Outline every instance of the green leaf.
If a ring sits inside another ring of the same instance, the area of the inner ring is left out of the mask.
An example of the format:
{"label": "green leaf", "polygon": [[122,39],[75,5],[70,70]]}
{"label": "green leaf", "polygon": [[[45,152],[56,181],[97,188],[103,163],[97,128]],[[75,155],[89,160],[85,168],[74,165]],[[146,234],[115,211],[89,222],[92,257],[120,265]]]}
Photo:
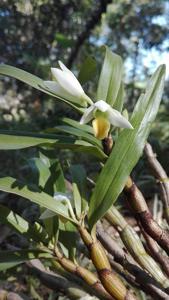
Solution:
{"label": "green leaf", "polygon": [[8,65],[1,64],[0,67],[0,74],[3,75],[9,76],[19,80],[29,85],[34,88],[43,92],[49,95],[59,99],[63,101],[71,106],[75,109],[81,112],[81,108],[80,108],[74,104],[64,98],[61,97],[48,90],[45,85],[43,80],[40,78],[30,73],[18,68]]}
{"label": "green leaf", "polygon": [[98,219],[102,217],[115,201],[123,189],[129,175],[139,159],[141,155],[153,122],[157,114],[162,94],[165,76],[165,66],[161,65],[156,71],[148,83],[145,94],[141,96],[135,107],[132,117],[130,121],[134,128],[134,130],[125,129],[121,132],[109,157],[99,176],[90,201],[89,218],[91,228],[96,223]]}
{"label": "green leaf", "polygon": [[47,232],[45,230],[39,223],[35,223],[32,225],[23,218],[8,208],[2,205],[0,205],[0,222],[9,226],[13,229],[17,231],[23,235],[27,238],[31,239],[37,242],[47,242],[48,240]]}
{"label": "green leaf", "polygon": [[69,149],[73,151],[88,153],[97,157],[102,160],[103,160],[107,157],[106,156],[102,150],[98,147],[93,145],[93,144],[86,142],[82,140],[78,140],[74,137],[52,134],[39,134],[20,132],[8,131],[4,131],[0,130],[0,150],[11,150],[22,149],[35,146],[49,146],[54,148],[65,149]]}
{"label": "green leaf", "polygon": [[81,215],[81,213],[82,199],[78,188],[77,183],[73,182],[72,184],[73,192],[73,197],[74,203],[76,214],[76,215],[79,219]]}
{"label": "green leaf", "polygon": [[[59,232],[59,228],[58,223],[59,225],[59,220],[57,219],[59,219],[57,215],[54,215],[54,216],[44,219],[43,220],[45,228],[48,233],[50,241],[55,245],[56,241],[57,241]],[[48,211],[49,213],[52,211]]]}
{"label": "green leaf", "polygon": [[27,249],[29,250],[24,250],[6,251],[0,251],[0,271],[2,271],[13,267],[17,265],[33,259],[42,258],[52,258],[52,254],[49,253],[41,250],[33,249]]}
{"label": "green leaf", "polygon": [[75,250],[77,246],[77,240],[78,238],[77,229],[72,223],[68,222],[65,223],[61,222],[60,223],[59,238],[59,242],[62,247],[62,251],[63,250],[65,255],[70,258],[74,258]]}
{"label": "green leaf", "polygon": [[86,132],[85,132],[79,128],[80,129],[76,128],[75,128],[71,126],[62,125],[60,126],[55,127],[55,130],[61,132],[67,133],[78,137],[96,146],[101,148],[102,150],[102,146],[100,140],[99,140],[90,134]]}
{"label": "green leaf", "polygon": [[69,118],[63,118],[62,121],[67,124],[71,126],[86,132],[92,135],[94,135],[93,127],[85,124],[79,124],[81,123],[75,120],[73,120]]}
{"label": "green leaf", "polygon": [[[65,193],[65,181],[62,169],[60,164],[58,160],[56,159],[49,159],[46,155],[50,156],[50,152],[49,151],[45,151],[45,155],[41,153],[40,154],[40,158],[35,158],[34,160],[38,169],[39,177],[39,184],[42,188],[43,186],[43,191],[52,196],[53,196],[56,191]],[[55,215],[54,217],[50,218],[43,219],[44,225],[49,235],[50,239],[52,239],[54,243],[57,237],[58,229],[58,217]],[[41,213],[43,213],[45,208],[41,208]],[[48,211],[50,216],[51,211]],[[56,153],[54,153],[55,155],[56,157]]]}
{"label": "green leaf", "polygon": [[81,216],[81,212],[85,210],[87,204],[86,199],[86,176],[87,178],[86,172],[82,165],[76,164],[78,165],[73,165],[70,167],[70,171],[72,176],[72,181],[74,200],[75,208],[77,216],[79,217]]}
{"label": "green leaf", "polygon": [[42,90],[40,86],[43,86],[43,80],[36,76],[30,73],[15,67],[9,65],[5,65],[1,64],[0,67],[0,74],[3,75],[9,76],[17,79],[39,90]]}
{"label": "green leaf", "polygon": [[65,206],[61,202],[54,199],[54,198],[47,194],[37,189],[36,190],[31,186],[27,186],[22,182],[10,177],[3,177],[5,178],[0,178],[0,190],[4,191],[5,192],[16,194],[29,200],[37,204],[42,207],[44,207],[56,213],[57,215],[65,217],[69,221],[76,222],[69,216],[68,211]]}
{"label": "green leaf", "polygon": [[[25,261],[21,262],[17,262],[13,261],[14,262],[0,262],[0,271],[4,271],[8,269],[13,268],[20,264],[24,262]],[[4,255],[5,257],[5,252]]]}
{"label": "green leaf", "polygon": [[50,168],[51,172],[52,175],[53,173],[53,178],[55,185],[55,191],[61,192],[65,193],[66,191],[65,180],[62,168],[60,163],[59,160],[55,160],[51,166]]}
{"label": "green leaf", "polygon": [[79,81],[82,85],[91,80],[95,76],[96,72],[96,68],[97,66],[95,58],[94,58],[90,56],[89,55],[83,63],[80,69],[79,76],[78,74],[78,79]]}
{"label": "green leaf", "polygon": [[34,171],[35,172],[37,173],[38,185],[43,191],[45,190],[45,186],[48,179],[50,178],[51,174],[50,169],[49,171],[50,164],[49,166],[45,164],[43,160],[37,157],[29,160],[29,164]]}
{"label": "green leaf", "polygon": [[121,112],[123,107],[124,99],[124,85],[121,81],[121,84],[118,92],[117,97],[114,103],[113,108]]}
{"label": "green leaf", "polygon": [[63,140],[65,141],[70,139],[68,138],[63,138],[62,140],[62,136],[52,136],[50,135],[21,132],[7,131],[0,130],[0,150],[10,150],[21,149],[39,145],[52,144],[58,143],[61,142],[62,144]]}
{"label": "green leaf", "polygon": [[76,140],[75,144],[69,145],[69,148],[67,145],[67,149],[71,149],[73,151],[82,152],[87,154],[87,153],[96,157],[100,159],[100,160],[104,160],[107,156],[100,148],[93,145],[87,142],[80,140]]}
{"label": "green leaf", "polygon": [[99,81],[97,92],[97,99],[99,100],[103,100],[105,101],[112,106],[113,106],[116,101],[119,91],[121,84],[123,72],[123,65],[121,57],[114,53],[107,47],[105,47],[106,50],[105,57],[100,76]]}
{"label": "green leaf", "polygon": [[[56,159],[50,159],[46,156],[40,152],[40,157],[38,158],[33,158],[29,160],[29,163],[34,172],[37,176],[37,184],[43,191],[52,196],[53,196],[56,191],[65,192],[65,181],[62,169],[60,164],[58,160]],[[43,151],[47,154],[45,155],[50,155],[50,151]],[[53,154],[56,156],[56,153]]]}

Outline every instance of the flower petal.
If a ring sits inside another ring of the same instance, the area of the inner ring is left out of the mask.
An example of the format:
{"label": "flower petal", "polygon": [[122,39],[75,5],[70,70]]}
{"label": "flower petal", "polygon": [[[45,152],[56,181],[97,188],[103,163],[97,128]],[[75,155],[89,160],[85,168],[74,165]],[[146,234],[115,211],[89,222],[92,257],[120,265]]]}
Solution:
{"label": "flower petal", "polygon": [[58,62],[61,69],[62,70],[66,72],[70,73],[74,75],[60,60]]}
{"label": "flower petal", "polygon": [[54,195],[54,199],[58,201],[62,201],[61,202],[66,200],[66,201],[70,200],[69,201],[72,199],[72,195],[69,193],[55,192]]}
{"label": "flower petal", "polygon": [[73,103],[75,103],[84,107],[88,106],[86,105],[86,101],[82,99],[78,100],[80,99],[70,94],[64,89],[59,85],[60,84],[54,81],[44,81],[44,83],[46,87],[47,88],[56,95],[60,98],[66,99],[67,100]]}
{"label": "flower petal", "polygon": [[80,121],[80,124],[85,124],[89,122],[93,119],[93,114],[96,108],[95,109],[95,105],[91,105],[90,107],[86,109]]}
{"label": "flower petal", "polygon": [[102,112],[106,112],[107,110],[111,108],[111,106],[104,101],[102,100],[97,101],[95,104],[94,104],[96,108],[100,110]]}
{"label": "flower petal", "polygon": [[[75,98],[71,95],[56,82],[54,81],[44,81],[45,86],[52,92],[54,93],[60,97],[65,98],[73,102],[74,99],[75,101]],[[76,102],[77,104],[77,101]]]}
{"label": "flower petal", "polygon": [[123,128],[126,128],[133,129],[133,128],[129,121],[120,114],[120,112],[110,107],[108,111],[107,110],[108,115],[108,119],[112,125]]}
{"label": "flower petal", "polygon": [[80,84],[72,72],[63,71],[57,68],[51,68],[51,71],[53,75],[59,84],[67,91],[74,96],[81,97],[84,93],[84,92]]}

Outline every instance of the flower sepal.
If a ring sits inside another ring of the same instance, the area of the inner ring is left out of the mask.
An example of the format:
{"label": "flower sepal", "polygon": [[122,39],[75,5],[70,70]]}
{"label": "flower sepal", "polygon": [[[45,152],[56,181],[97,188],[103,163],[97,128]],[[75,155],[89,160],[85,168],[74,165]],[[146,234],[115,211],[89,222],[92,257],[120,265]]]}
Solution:
{"label": "flower sepal", "polygon": [[83,107],[87,107],[87,104],[93,104],[92,100],[86,95],[81,85],[73,73],[60,61],[59,60],[60,69],[58,68],[51,68],[52,75],[54,80],[50,81],[44,81],[44,83],[47,89],[58,96],[60,98],[62,98]]}

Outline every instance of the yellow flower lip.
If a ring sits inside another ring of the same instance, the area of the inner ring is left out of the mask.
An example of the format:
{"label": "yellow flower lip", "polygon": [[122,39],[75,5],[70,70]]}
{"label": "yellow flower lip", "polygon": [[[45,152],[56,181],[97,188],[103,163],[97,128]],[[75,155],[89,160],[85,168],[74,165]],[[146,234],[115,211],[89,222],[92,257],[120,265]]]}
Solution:
{"label": "yellow flower lip", "polygon": [[95,137],[101,140],[102,140],[107,137],[110,129],[110,122],[105,118],[101,116],[99,116],[95,118],[92,122],[94,133]]}

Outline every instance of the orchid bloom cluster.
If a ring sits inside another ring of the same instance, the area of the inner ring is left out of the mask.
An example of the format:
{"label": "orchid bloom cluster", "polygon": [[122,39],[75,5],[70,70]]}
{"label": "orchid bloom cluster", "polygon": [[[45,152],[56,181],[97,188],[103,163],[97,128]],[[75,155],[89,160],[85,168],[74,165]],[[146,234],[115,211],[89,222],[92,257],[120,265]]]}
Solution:
{"label": "orchid bloom cluster", "polygon": [[[118,111],[112,108],[109,104],[102,100],[98,100],[95,104],[85,93],[81,85],[73,73],[60,61],[59,62],[60,69],[56,68],[51,68],[52,76],[53,74],[54,81],[46,81],[44,82],[47,88],[52,92],[56,94],[60,97],[86,108],[82,117],[79,124],[84,124],[88,123],[92,120],[93,129],[95,137],[101,140],[107,137],[110,129],[111,125],[118,127],[132,129],[133,127],[125,117]],[[89,107],[86,106],[89,104]]]}

